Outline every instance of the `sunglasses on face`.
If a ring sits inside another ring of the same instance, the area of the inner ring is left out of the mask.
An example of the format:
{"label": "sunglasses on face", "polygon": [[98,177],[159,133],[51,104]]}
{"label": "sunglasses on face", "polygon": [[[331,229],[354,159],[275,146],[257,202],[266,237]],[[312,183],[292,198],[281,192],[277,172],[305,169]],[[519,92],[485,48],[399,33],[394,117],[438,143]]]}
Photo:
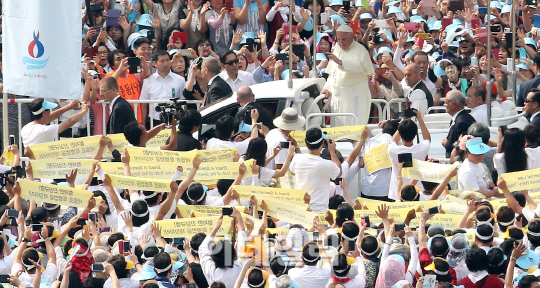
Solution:
{"label": "sunglasses on face", "polygon": [[534,100],[526,99],[523,101],[526,103],[532,103],[533,101]]}
{"label": "sunglasses on face", "polygon": [[224,63],[227,65],[231,65],[231,66],[235,64],[238,64],[239,63],[239,59],[234,59],[236,60],[231,60],[227,62]]}

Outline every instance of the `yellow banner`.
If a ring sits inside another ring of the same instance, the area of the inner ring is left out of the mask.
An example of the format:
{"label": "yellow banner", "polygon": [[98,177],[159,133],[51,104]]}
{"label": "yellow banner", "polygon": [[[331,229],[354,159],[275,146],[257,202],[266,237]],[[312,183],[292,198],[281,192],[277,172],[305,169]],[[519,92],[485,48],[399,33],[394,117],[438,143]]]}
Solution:
{"label": "yellow banner", "polygon": [[284,176],[279,178],[279,184],[280,188],[289,189],[296,189],[296,184],[294,176],[290,171],[289,172],[288,170]]}
{"label": "yellow banner", "polygon": [[387,149],[388,147],[388,143],[384,143],[377,146],[371,148],[365,151],[364,155],[364,159],[367,170],[369,174],[385,168],[389,168],[393,166],[392,165]]}
{"label": "yellow banner", "polygon": [[153,179],[143,178],[132,176],[127,176],[111,174],[108,174],[112,182],[112,186],[116,188],[120,188],[136,190],[145,190],[161,192],[170,192],[171,190],[170,185],[172,181],[170,180]]}
{"label": "yellow banner", "polygon": [[517,172],[505,173],[500,176],[505,180],[510,191],[517,191],[535,189],[540,188],[540,168],[536,169],[528,170]]}
{"label": "yellow banner", "polygon": [[125,148],[128,152],[130,156],[130,161],[136,163],[145,163],[162,164],[185,165],[192,165],[193,160],[197,154],[197,150],[194,150],[187,152],[168,151],[130,146],[126,146]]}
{"label": "yellow banner", "polygon": [[[403,168],[402,172],[402,176],[423,181],[427,181],[437,183],[441,183],[444,179],[455,166],[456,165],[442,164],[423,161],[413,159],[413,167]],[[455,180],[455,177],[451,179],[451,180]]]}
{"label": "yellow banner", "polygon": [[[329,128],[323,128],[322,131],[327,133],[328,138],[338,141],[336,140],[346,139],[359,140],[362,133],[364,129],[365,125],[358,125],[354,126],[345,126]],[[299,131],[293,131],[289,134],[298,142],[296,143],[300,146],[305,147],[305,140],[306,130],[301,130]]]}
{"label": "yellow banner", "polygon": [[[215,225],[215,224],[219,217],[213,217],[205,217],[174,219],[155,221],[153,222],[159,224],[159,226],[161,231],[162,237],[166,238],[183,237],[191,237],[198,233],[205,233],[207,236],[211,232]],[[224,217],[221,227],[218,231],[217,235],[223,235],[227,234],[229,230],[231,225],[232,219],[231,217]]]}
{"label": "yellow banner", "polygon": [[33,177],[38,178],[64,178],[71,173],[72,169],[78,169],[77,176],[80,177],[87,177],[91,170],[93,164],[97,160],[89,159],[69,159],[63,160],[44,159],[40,160],[30,160],[32,168]]}
{"label": "yellow banner", "polygon": [[[111,141],[114,147],[121,153],[123,152],[123,149],[124,147],[129,145],[129,143],[126,139],[123,133],[120,133],[116,134],[110,134],[106,136],[111,140]],[[108,150],[107,148],[106,151]]]}
{"label": "yellow banner", "polygon": [[32,145],[28,147],[32,150],[35,159],[54,159],[77,158],[87,156],[93,156],[99,147],[99,142],[102,136],[92,136],[80,138],[68,139],[52,142]]}
{"label": "yellow banner", "polygon": [[[287,201],[287,203],[293,204],[304,204],[304,198],[305,190],[286,189],[271,187],[244,186],[239,185],[235,185],[234,188],[242,199],[249,200],[252,195],[273,199],[278,200]],[[295,202],[291,203],[290,202]]]}
{"label": "yellow banner", "polygon": [[425,208],[429,208],[437,206],[439,202],[438,200],[424,201],[399,202],[387,202],[369,199],[363,198],[358,198],[359,202],[369,210],[377,210],[380,205],[385,204],[390,210],[399,209],[404,209],[408,208],[409,210],[413,208],[417,208],[419,207],[423,209]]}
{"label": "yellow banner", "polygon": [[278,200],[264,199],[266,204],[268,208],[268,215],[291,224],[302,224],[306,229],[312,226],[314,218],[318,216],[317,213],[306,211],[308,205],[304,204],[296,204],[288,203]]}
{"label": "yellow banner", "polygon": [[[229,206],[217,206],[195,205],[177,205],[177,207],[182,216],[182,217],[186,218],[189,217],[190,213],[193,211],[201,213],[203,213],[215,216],[216,215],[218,216],[222,214],[222,209]],[[244,206],[235,206],[235,208],[241,212],[243,212],[245,208]]]}
{"label": "yellow banner", "polygon": [[[130,163],[130,171],[132,176],[137,177],[149,178],[158,179],[171,179],[175,172],[178,165],[159,164],[147,163]],[[124,175],[124,168],[123,163],[119,162],[101,162],[100,165],[104,172],[108,174]]]}
{"label": "yellow banner", "polygon": [[171,129],[166,129],[161,131],[157,134],[157,135],[147,141],[146,146],[147,147],[158,147],[164,145],[165,145],[171,134]]}
{"label": "yellow banner", "polygon": [[[21,197],[26,199],[64,205],[69,206],[73,206],[82,208],[86,208],[89,200],[93,195],[93,193],[85,190],[49,184],[22,179],[17,179],[21,187]],[[101,202],[101,197],[96,197],[96,203]]]}
{"label": "yellow banner", "polygon": [[236,148],[232,148],[228,149],[224,149],[206,150],[199,150],[198,152],[200,156],[202,162],[232,162],[233,160],[234,155],[237,150]]}
{"label": "yellow banner", "polygon": [[[208,162],[201,164],[195,176],[195,180],[206,180],[229,179],[234,179],[238,176],[239,172],[239,166],[242,164],[239,162]],[[251,159],[244,162],[247,170],[243,178],[252,177],[252,172],[251,167],[254,161],[255,160]],[[185,168],[184,171],[185,175],[188,175],[190,170],[193,168],[187,166],[187,172]]]}

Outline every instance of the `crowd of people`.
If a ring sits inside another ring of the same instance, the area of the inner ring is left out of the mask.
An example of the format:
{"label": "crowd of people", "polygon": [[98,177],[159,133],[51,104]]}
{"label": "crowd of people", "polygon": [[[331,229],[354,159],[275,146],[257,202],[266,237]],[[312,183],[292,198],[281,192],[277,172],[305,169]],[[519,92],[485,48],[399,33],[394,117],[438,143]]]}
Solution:
{"label": "crowd of people", "polygon": [[[6,146],[0,160],[0,222],[0,281],[17,287],[152,288],[163,287],[210,288],[327,288],[435,288],[540,287],[540,210],[533,190],[512,191],[504,174],[540,168],[540,90],[537,10],[536,1],[436,1],[252,0],[135,0],[123,1],[91,0],[89,8],[83,3],[81,100],[35,98],[27,107],[30,118],[19,132],[23,143]],[[251,86],[260,83],[291,78],[326,78],[326,83],[318,93],[327,96],[329,112],[354,113],[358,120],[332,116],[331,127],[363,125],[377,118],[370,99],[404,99],[405,114],[390,106],[392,119],[379,122],[383,132],[376,134],[365,127],[354,137],[349,155],[342,155],[335,142],[318,126],[308,128],[301,140],[292,136],[306,127],[302,108],[282,107],[278,114],[258,104]],[[239,162],[236,179],[214,179],[209,183],[198,181],[197,172],[202,166],[199,156],[177,168],[167,192],[124,189],[116,185],[100,165],[106,151],[113,155],[105,161],[122,162],[124,175],[131,176],[131,165],[139,164],[124,150],[119,151],[107,135],[122,134],[131,146],[174,151],[237,149],[232,161]],[[34,161],[32,146],[56,141],[57,137],[72,138],[102,135],[89,175],[80,175],[76,169],[61,179],[36,178],[30,162],[21,163],[20,153]],[[240,196],[235,185],[280,188],[285,175],[303,194],[303,202],[293,204],[315,216],[310,226],[295,223],[269,206],[272,198]],[[85,208],[25,199],[19,178],[65,187],[82,187],[93,194]],[[215,220],[207,234],[197,231],[181,237],[163,237],[159,220],[197,218],[180,212],[181,205],[218,207],[222,213],[207,215]],[[435,182],[409,178],[404,169],[417,161],[438,162],[429,151],[434,145],[443,147],[452,169]],[[216,120],[214,133],[202,142],[193,136],[203,125],[200,110],[229,98],[234,93],[239,109]],[[451,117],[448,134],[441,143],[433,143],[424,119],[433,106],[442,106]],[[522,129],[499,126],[496,140],[491,139],[487,105],[495,118],[521,105],[529,124]],[[201,100],[201,108],[189,103],[171,115],[157,112],[164,106],[131,103],[127,100]],[[435,214],[454,214],[443,207],[451,199],[467,206],[452,228],[432,220]],[[391,163],[373,170],[368,165],[375,149]],[[150,140],[169,127],[170,135],[161,146],[149,147]],[[410,202],[404,217],[392,217],[395,205]],[[376,218],[369,220],[366,202],[376,205]],[[350,191],[349,185],[357,176],[362,179],[357,191]],[[508,29],[515,20],[518,37],[514,39]],[[487,54],[487,41],[492,41],[492,55]],[[517,88],[515,103],[511,100],[513,86]],[[512,21],[511,5],[515,5],[516,16]],[[514,59],[517,77],[511,77]],[[108,102],[106,110],[96,100]],[[177,180],[188,166],[185,178]],[[253,221],[262,223],[257,230]]]}

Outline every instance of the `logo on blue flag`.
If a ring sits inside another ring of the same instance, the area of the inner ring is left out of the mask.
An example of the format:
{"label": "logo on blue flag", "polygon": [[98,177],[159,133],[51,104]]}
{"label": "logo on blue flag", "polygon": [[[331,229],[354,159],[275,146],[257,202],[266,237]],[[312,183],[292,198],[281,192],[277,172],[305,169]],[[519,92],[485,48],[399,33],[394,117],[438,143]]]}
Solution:
{"label": "logo on blue flag", "polygon": [[[39,40],[39,30],[36,37],[36,32],[34,31],[33,35],[33,39],[28,46],[28,53],[30,57],[23,57],[23,62],[26,66],[26,70],[35,70],[44,68],[48,64],[49,56],[45,59],[41,60],[40,59],[43,55],[45,51],[44,46]],[[37,50],[37,53],[34,51]]]}

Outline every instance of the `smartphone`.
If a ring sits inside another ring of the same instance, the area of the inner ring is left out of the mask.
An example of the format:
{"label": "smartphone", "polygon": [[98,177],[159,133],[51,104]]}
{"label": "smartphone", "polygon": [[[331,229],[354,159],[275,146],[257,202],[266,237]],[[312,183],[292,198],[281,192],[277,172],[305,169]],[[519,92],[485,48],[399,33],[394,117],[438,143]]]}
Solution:
{"label": "smartphone", "polygon": [[295,55],[301,59],[304,59],[304,49],[305,45],[303,44],[293,44],[292,47],[292,51]]}
{"label": "smartphone", "polygon": [[261,128],[262,130],[262,128],[261,124],[256,124],[256,128],[260,130]]}
{"label": "smartphone", "polygon": [[147,32],[147,37],[146,37],[149,41],[153,41],[151,40],[155,39],[155,35],[154,30],[151,30]]}
{"label": "smartphone", "polygon": [[231,207],[225,207],[223,208],[222,209],[222,215],[224,216],[228,216],[232,215],[233,211],[233,208]]}
{"label": "smartphone", "polygon": [[526,48],[519,48],[520,62],[525,62],[527,59],[527,53],[525,49]]}
{"label": "smartphone", "polygon": [[418,23],[404,23],[404,27],[409,31],[418,31]]}
{"label": "smartphone", "polygon": [[81,218],[77,220],[77,225],[84,226],[86,225],[86,220],[88,220],[88,218]]}
{"label": "smartphone", "polygon": [[191,54],[191,52],[187,49],[180,49],[179,52],[180,56],[190,56]]}
{"label": "smartphone", "polygon": [[364,215],[362,218],[361,224],[363,225],[366,224],[366,227],[370,228],[369,227],[371,226],[370,223],[369,215]]}
{"label": "smartphone", "polygon": [[507,125],[503,125],[499,126],[501,130],[503,137],[507,129]]}
{"label": "smartphone", "polygon": [[473,19],[471,19],[471,25],[472,29],[479,29],[481,27],[480,20],[481,19],[475,18]]}
{"label": "smartphone", "polygon": [[343,7],[346,13],[349,13],[350,11],[350,7],[351,1],[343,1]]}
{"label": "smartphone", "polygon": [[395,227],[395,231],[398,232],[404,231],[405,226],[404,222],[403,224],[396,224]]}
{"label": "smartphone", "polygon": [[134,74],[138,73],[138,66],[142,65],[141,64],[140,59],[136,57],[130,57],[128,58],[129,72],[130,74]]}
{"label": "smartphone", "polygon": [[288,149],[290,145],[290,142],[286,141],[282,141],[284,142],[280,142],[280,148],[283,148]]}
{"label": "smartphone", "polygon": [[104,271],[104,269],[103,264],[92,264],[91,267],[91,271],[95,271],[100,272]]}
{"label": "smartphone", "polygon": [[429,208],[428,211],[430,215],[436,214],[440,213],[440,207],[436,206],[436,207]]}
{"label": "smartphone", "polygon": [[85,51],[86,57],[90,57],[88,58],[92,59],[97,55],[98,51],[98,46],[92,46],[94,47],[86,48]]}
{"label": "smartphone", "polygon": [[173,238],[173,244],[178,245],[184,245],[185,237],[176,237],[178,238]]}
{"label": "smartphone", "polygon": [[387,26],[387,21],[385,20],[374,20],[375,22],[375,28],[386,28]]}
{"label": "smartphone", "polygon": [[430,34],[428,33],[417,33],[418,38],[420,38],[426,40],[429,38]]}
{"label": "smartphone", "polygon": [[534,27],[539,28],[540,28],[540,15],[536,14],[534,16]]}
{"label": "smartphone", "polygon": [[471,57],[471,66],[477,66],[478,64],[478,58],[476,57]]}
{"label": "smartphone", "polygon": [[81,63],[81,70],[84,72],[88,72],[88,67],[87,63]]}
{"label": "smartphone", "polygon": [[247,48],[249,52],[253,52],[254,50],[253,48],[255,40],[254,38],[247,38],[246,41]]}
{"label": "smartphone", "polygon": [[108,232],[112,231],[111,230],[111,227],[100,227],[98,228],[99,232],[99,233]]}
{"label": "smartphone", "polygon": [[464,11],[464,1],[462,0],[451,0],[449,1],[448,10],[453,12],[455,13],[457,11]]}
{"label": "smartphone", "polygon": [[233,9],[234,0],[225,0],[225,7],[229,14],[230,13],[234,10]]}
{"label": "smartphone", "polygon": [[289,56],[288,54],[280,53],[278,54],[277,54],[275,59],[277,60],[275,61],[279,61],[280,60],[284,62],[289,60]]}
{"label": "smartphone", "polygon": [[436,282],[436,275],[425,275],[424,278],[423,284],[423,288],[435,288]]}
{"label": "smartphone", "polygon": [[0,283],[10,283],[9,279],[9,275],[3,274],[1,274],[0,277]]}
{"label": "smartphone", "polygon": [[487,7],[479,7],[478,10],[479,14],[484,15],[488,13]]}
{"label": "smartphone", "polygon": [[313,242],[317,242],[319,238],[319,232],[315,231],[313,233]]}
{"label": "smartphone", "polygon": [[[172,33],[171,38],[172,43],[177,43],[180,39],[181,41],[181,33],[183,32],[176,31]],[[182,42],[182,44],[186,44],[184,43]]]}
{"label": "smartphone", "polygon": [[32,232],[41,232],[42,228],[43,228],[43,224],[32,224]]}
{"label": "smartphone", "polygon": [[88,219],[94,223],[98,222],[97,221],[97,214],[95,213],[88,213]]}
{"label": "smartphone", "polygon": [[498,26],[492,26],[491,28],[491,32],[501,32],[502,29],[501,26],[497,25]]}
{"label": "smartphone", "polygon": [[122,241],[118,244],[123,244],[122,246],[122,250],[120,251],[129,252],[130,250],[130,242],[128,241]]}
{"label": "smartphone", "polygon": [[9,145],[14,145],[15,143],[15,136],[13,135],[9,135]]}
{"label": "smartphone", "polygon": [[354,240],[348,240],[348,251],[355,251],[356,241]]}
{"label": "smartphone", "polygon": [[410,153],[400,153],[402,154],[398,154],[398,162],[404,162],[403,167],[412,167],[412,154]]}
{"label": "smartphone", "polygon": [[7,216],[10,218],[16,218],[18,217],[20,212],[17,210],[13,209],[9,209],[8,211],[7,209]]}
{"label": "smartphone", "polygon": [[419,49],[423,49],[424,41],[424,39],[419,37],[418,39],[417,37],[416,44],[421,48]]}
{"label": "smartphone", "polygon": [[505,28],[505,33],[506,43],[507,47],[511,47],[509,48],[511,49],[513,42],[513,33],[510,32],[506,32],[507,29],[510,30],[509,28]]}
{"label": "smartphone", "polygon": [[441,21],[442,26],[442,30],[443,30],[449,25],[453,23],[453,19],[451,18],[442,18]]}
{"label": "smartphone", "polygon": [[[289,28],[290,30],[289,26],[290,27],[289,25],[284,25],[283,28],[285,33],[283,34],[285,35],[289,34]],[[297,28],[294,24],[292,27],[292,33],[297,33]]]}

